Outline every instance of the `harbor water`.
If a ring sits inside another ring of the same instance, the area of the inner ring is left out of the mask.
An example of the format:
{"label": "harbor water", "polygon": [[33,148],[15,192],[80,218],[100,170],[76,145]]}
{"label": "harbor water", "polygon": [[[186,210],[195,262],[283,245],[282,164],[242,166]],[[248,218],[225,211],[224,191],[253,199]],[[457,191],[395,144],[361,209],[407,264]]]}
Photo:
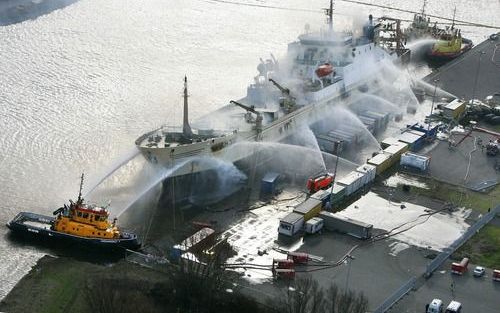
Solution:
{"label": "harbor water", "polygon": [[[3,152],[0,156],[0,300],[4,297],[47,250],[10,240],[5,223],[21,211],[31,211],[50,215],[53,210],[77,195],[80,173],[85,172],[89,189],[130,158],[137,163],[120,171],[123,181],[128,175],[139,175],[144,165],[134,149],[134,141],[140,135],[163,124],[180,124],[182,117],[182,78],[187,74],[190,86],[190,116],[193,120],[245,95],[247,85],[252,82],[260,58],[267,59],[271,52],[278,57],[286,52],[287,44],[297,38],[307,22],[311,29],[318,29],[325,22],[320,8],[326,7],[329,1],[230,0],[226,1],[120,0],[81,0],[67,2],[58,9],[29,14],[30,18],[23,21],[14,18],[11,23],[1,13],[0,40],[0,145]],[[451,17],[453,4],[457,6],[457,19],[492,25],[500,20],[500,3],[496,0],[467,1],[463,0],[429,1],[426,13]],[[365,19],[370,12],[375,16],[388,15],[408,19],[412,19],[412,14],[336,1],[335,27],[350,28],[351,19]],[[478,43],[491,34],[493,29],[461,26],[463,35]],[[419,11],[422,5],[419,1],[372,0],[367,2]],[[0,1],[0,9],[25,14],[24,10],[35,10],[36,6],[25,5],[30,1]],[[113,208],[115,214],[124,208]],[[92,199],[104,202],[104,198]],[[140,181],[131,179],[130,184]]]}

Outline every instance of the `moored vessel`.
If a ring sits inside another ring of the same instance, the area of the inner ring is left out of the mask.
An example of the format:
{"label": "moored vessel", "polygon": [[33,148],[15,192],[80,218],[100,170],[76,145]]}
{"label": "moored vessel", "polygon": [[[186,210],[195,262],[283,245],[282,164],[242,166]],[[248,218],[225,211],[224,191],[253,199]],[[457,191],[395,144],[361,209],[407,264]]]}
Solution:
{"label": "moored vessel", "polygon": [[332,23],[333,8],[330,2],[330,8],[326,10],[328,18],[328,28],[317,32],[310,32],[308,26],[305,33],[299,36],[297,41],[289,43],[286,57],[280,63],[272,54],[270,59],[261,61],[257,68],[258,74],[254,79],[254,83],[247,88],[247,96],[237,101],[233,101],[198,121],[193,129],[188,123],[187,78],[184,79],[184,115],[183,126],[176,129],[165,126],[147,133],[138,138],[135,143],[139,149],[148,160],[175,169],[170,177],[198,172],[204,170],[205,162],[197,162],[196,158],[205,156],[214,157],[233,162],[243,159],[253,153],[252,149],[237,149],[239,142],[280,141],[293,132],[313,121],[324,117],[325,110],[339,102],[353,91],[365,92],[369,84],[383,74],[384,67],[408,58],[409,53],[400,40],[401,31],[397,22],[398,43],[390,46],[385,44],[390,40],[379,35],[385,29],[374,23],[371,14],[360,34],[352,31],[334,31]]}
{"label": "moored vessel", "polygon": [[39,214],[30,212],[21,212],[15,216],[12,220],[7,223],[7,227],[13,232],[19,234],[44,240],[73,242],[77,244],[88,244],[108,249],[116,248],[120,248],[136,250],[141,246],[137,235],[133,233],[124,231],[118,228],[116,219],[109,223],[109,211],[105,208],[86,203],[81,195],[84,177],[82,173],[79,195],[76,202],[70,200],[70,204],[62,207],[53,212],[54,217]]}

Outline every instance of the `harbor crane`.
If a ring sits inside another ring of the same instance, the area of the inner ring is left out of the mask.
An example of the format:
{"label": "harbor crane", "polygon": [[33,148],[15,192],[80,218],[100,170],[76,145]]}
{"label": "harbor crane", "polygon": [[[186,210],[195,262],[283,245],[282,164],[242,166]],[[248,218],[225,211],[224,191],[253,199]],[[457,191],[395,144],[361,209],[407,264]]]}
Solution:
{"label": "harbor crane", "polygon": [[272,78],[269,78],[269,81],[281,91],[282,95],[279,100],[280,107],[281,107],[287,112],[285,113],[289,113],[295,109],[295,102],[296,98],[290,94],[290,89],[287,88],[282,86]]}
{"label": "harbor crane", "polygon": [[[238,106],[242,108],[248,112],[245,116],[246,121],[249,122],[255,122],[256,125],[255,128],[256,131],[259,135],[262,131],[263,118],[261,112],[256,111],[254,106],[248,106],[240,103],[233,100],[229,102]],[[257,118],[253,119],[251,116],[251,113],[255,114]]]}

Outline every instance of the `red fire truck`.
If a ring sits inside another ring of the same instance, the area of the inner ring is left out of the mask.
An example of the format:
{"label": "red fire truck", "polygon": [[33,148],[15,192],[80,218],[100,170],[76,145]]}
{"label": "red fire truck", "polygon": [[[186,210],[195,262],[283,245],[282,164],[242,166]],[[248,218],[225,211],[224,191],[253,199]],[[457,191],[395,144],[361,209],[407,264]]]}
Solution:
{"label": "red fire truck", "polygon": [[460,263],[453,262],[451,266],[451,273],[459,275],[463,275],[467,270],[469,259],[464,257]]}
{"label": "red fire truck", "polygon": [[493,273],[492,279],[495,281],[500,282],[500,270],[494,270]]}
{"label": "red fire truck", "polygon": [[334,175],[330,173],[325,173],[327,174],[321,174],[317,176],[309,178],[307,182],[307,189],[311,194],[316,192],[321,189],[325,189],[331,186],[333,181]]}

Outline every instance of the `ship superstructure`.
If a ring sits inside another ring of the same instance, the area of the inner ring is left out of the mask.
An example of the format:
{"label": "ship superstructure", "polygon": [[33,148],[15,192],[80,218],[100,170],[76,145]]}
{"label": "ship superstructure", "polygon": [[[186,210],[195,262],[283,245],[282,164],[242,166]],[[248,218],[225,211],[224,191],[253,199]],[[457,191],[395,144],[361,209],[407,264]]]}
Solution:
{"label": "ship superstructure", "polygon": [[[270,59],[261,61],[257,68],[258,74],[254,79],[254,83],[247,88],[247,96],[201,118],[192,130],[187,120],[187,82],[185,78],[184,105],[184,126],[176,131],[171,128],[163,127],[145,134],[136,140],[136,144],[149,161],[169,166],[180,165],[176,172],[176,176],[203,170],[195,158],[201,156],[213,156],[233,162],[245,157],[252,153],[251,149],[228,149],[239,142],[256,141],[281,140],[299,127],[306,125],[315,119],[320,118],[329,105],[334,105],[339,98],[348,95],[352,90],[364,88],[379,75],[385,64],[397,61],[402,53],[402,49],[384,49],[375,38],[379,33],[371,16],[365,25],[360,36],[356,36],[351,32],[337,32],[332,29],[332,7],[326,10],[328,18],[328,28],[317,32],[306,32],[298,37],[298,40],[289,44],[286,57],[280,63],[272,54]],[[224,124],[217,124],[213,116],[223,119]],[[214,129],[226,129],[221,132]]]}

